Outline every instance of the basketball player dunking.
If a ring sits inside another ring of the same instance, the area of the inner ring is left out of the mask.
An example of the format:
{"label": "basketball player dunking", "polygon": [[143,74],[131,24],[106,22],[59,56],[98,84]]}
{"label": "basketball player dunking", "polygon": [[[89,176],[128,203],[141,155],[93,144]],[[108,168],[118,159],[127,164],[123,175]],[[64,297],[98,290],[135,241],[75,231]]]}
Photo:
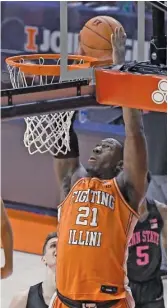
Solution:
{"label": "basketball player dunking", "polygon": [[[147,172],[148,168],[147,159],[147,151],[142,119],[140,111],[135,109],[123,108],[123,116],[125,124],[125,131],[126,135],[124,147],[116,140],[109,138],[101,141],[94,149],[88,162],[89,166],[86,171],[79,161],[79,154],[77,137],[72,126],[70,132],[70,141],[71,151],[65,156],[60,154],[56,157],[55,162],[56,173],[59,178],[61,189],[61,196],[63,201],[59,208],[60,212],[60,218],[58,240],[57,265],[57,298],[53,306],[56,307],[60,306],[75,307],[108,307],[121,308],[134,307],[134,302],[128,287],[126,273],[127,250],[128,244],[138,219],[138,207],[145,195],[147,184]],[[112,39],[113,54],[112,55],[114,64],[120,64],[124,63],[126,34],[120,29],[116,29]],[[123,171],[121,171],[121,165],[123,165]]]}
{"label": "basketball player dunking", "polygon": [[6,278],[12,274],[13,270],[13,235],[11,225],[5,209],[3,202],[1,198],[1,238],[2,244],[4,251],[5,259],[5,263],[4,267],[1,267],[1,279],[2,279]]}
{"label": "basketball player dunking", "polygon": [[163,249],[167,250],[167,206],[155,200],[145,199],[143,203],[140,208],[140,217],[138,222],[135,227],[134,232],[129,244],[129,255],[127,264],[128,268],[128,276],[132,292],[135,302],[137,308],[164,308],[163,289],[163,285],[162,280],[160,274],[161,263],[162,259],[161,244],[161,236],[162,238]]}

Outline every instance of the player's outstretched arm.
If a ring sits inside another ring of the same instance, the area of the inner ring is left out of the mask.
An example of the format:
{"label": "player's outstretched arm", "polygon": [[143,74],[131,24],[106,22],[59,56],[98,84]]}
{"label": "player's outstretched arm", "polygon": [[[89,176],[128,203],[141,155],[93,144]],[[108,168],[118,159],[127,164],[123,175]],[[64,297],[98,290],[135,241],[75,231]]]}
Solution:
{"label": "player's outstretched arm", "polygon": [[2,279],[6,278],[12,274],[13,270],[13,238],[12,229],[6,212],[2,199],[1,200],[1,238],[4,251],[5,259],[5,263],[4,267],[1,268],[1,279]]}
{"label": "player's outstretched arm", "polygon": [[[146,178],[148,170],[148,159],[146,141],[141,113],[138,109],[123,108],[123,117],[125,125],[125,133],[126,135],[124,147],[124,154],[123,171],[116,179],[120,189],[123,195],[132,208],[137,211],[139,204],[143,198],[147,187],[147,183]],[[114,34],[111,38],[113,50],[113,56],[112,54],[114,64],[124,64],[125,60],[125,48],[126,36],[121,27],[120,29],[116,29]]]}
{"label": "player's outstretched arm", "polygon": [[143,199],[147,189],[148,160],[146,139],[145,137],[141,113],[142,112],[136,109],[123,108],[123,117],[125,125],[125,132],[126,136],[124,146],[123,172],[118,176],[117,181],[121,191],[126,200],[132,208],[136,211],[138,211],[138,207]]}
{"label": "player's outstretched arm", "polygon": [[79,148],[77,135],[73,128],[73,124],[75,116],[76,115],[74,115],[71,126],[69,134],[70,134],[70,152],[69,152],[65,155],[61,153],[54,157],[54,167],[55,175],[57,179],[59,184],[60,196],[60,202],[64,200],[65,196],[66,197],[70,190],[72,185],[74,185],[77,180],[85,176],[86,172],[84,168],[81,164],[79,158]]}
{"label": "player's outstretched arm", "polygon": [[[67,153],[67,155],[59,154],[55,156],[54,163],[54,169],[56,177],[59,183],[60,195],[60,202],[63,201],[69,192],[71,188],[75,183],[77,181],[81,178],[86,176],[87,173],[85,169],[80,162],[79,157],[79,151],[78,138],[73,128],[73,125],[75,117],[76,112],[72,118],[72,122],[70,130],[70,152]],[[84,52],[80,44],[80,34],[79,37],[79,42],[78,49],[76,52],[77,55],[84,55]]]}
{"label": "player's outstretched arm", "polygon": [[14,296],[10,304],[9,308],[25,308],[27,307],[27,303],[29,290],[25,290],[25,291],[20,292],[18,295]]}
{"label": "player's outstretched arm", "polygon": [[167,255],[167,205],[156,200],[155,201],[156,205],[159,211],[164,223],[162,231],[162,243],[166,253]]}

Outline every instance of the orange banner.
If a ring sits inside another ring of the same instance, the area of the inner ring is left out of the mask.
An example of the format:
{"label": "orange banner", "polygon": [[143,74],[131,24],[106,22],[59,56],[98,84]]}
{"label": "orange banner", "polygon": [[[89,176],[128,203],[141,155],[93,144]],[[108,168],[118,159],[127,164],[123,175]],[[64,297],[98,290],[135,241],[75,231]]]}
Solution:
{"label": "orange banner", "polygon": [[14,239],[14,250],[18,250],[18,251],[41,255],[42,254],[42,250],[45,239],[50,232],[55,232],[57,227],[57,218],[43,215],[38,215],[38,214],[15,210],[11,209],[7,209],[8,216],[10,220],[12,227]]}

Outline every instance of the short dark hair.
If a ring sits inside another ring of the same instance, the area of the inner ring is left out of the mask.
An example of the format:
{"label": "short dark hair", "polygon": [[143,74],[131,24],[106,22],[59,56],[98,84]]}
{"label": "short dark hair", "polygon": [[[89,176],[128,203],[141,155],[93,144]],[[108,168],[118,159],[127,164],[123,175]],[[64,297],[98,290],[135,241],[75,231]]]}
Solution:
{"label": "short dark hair", "polygon": [[48,234],[45,240],[42,251],[43,255],[45,254],[46,250],[46,246],[49,240],[53,238],[57,238],[58,236],[57,237],[57,232],[52,232]]}
{"label": "short dark hair", "polygon": [[120,155],[119,160],[123,160],[124,152],[124,144],[116,139],[109,137],[111,138],[107,138],[103,139],[104,141],[108,142],[108,143],[113,145],[114,143],[114,139],[115,141],[118,145],[118,148],[120,148]]}

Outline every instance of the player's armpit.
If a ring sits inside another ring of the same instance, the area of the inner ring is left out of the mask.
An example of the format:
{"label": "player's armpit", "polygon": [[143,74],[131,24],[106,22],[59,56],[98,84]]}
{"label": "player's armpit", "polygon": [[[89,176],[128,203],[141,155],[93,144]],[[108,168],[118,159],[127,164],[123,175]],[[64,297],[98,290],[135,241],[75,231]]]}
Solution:
{"label": "player's armpit", "polygon": [[56,177],[58,180],[59,185],[66,190],[67,189],[69,189],[70,181],[70,179],[74,172],[78,169],[80,164],[79,161],[79,157],[73,158],[65,158],[67,157],[60,159],[54,159],[54,169]]}
{"label": "player's armpit", "polygon": [[138,211],[138,207],[143,199],[147,189],[148,157],[146,140],[144,132],[142,118],[141,113],[138,109],[123,108],[123,115],[125,126],[125,131],[126,135],[124,147],[123,171],[116,179],[121,192],[126,200],[132,208],[136,211]]}
{"label": "player's armpit", "polygon": [[87,177],[88,173],[87,175],[87,172],[82,164],[80,164],[78,168],[79,169],[76,169],[71,178],[71,187],[79,180],[84,177]]}
{"label": "player's armpit", "polygon": [[25,290],[25,291],[19,293],[18,295],[14,296],[10,304],[9,308],[26,308],[27,304],[29,290]]}
{"label": "player's armpit", "polygon": [[165,250],[165,251],[167,255],[167,207],[164,203],[158,202],[160,201],[155,200],[156,205],[160,213],[164,223],[162,231],[162,240],[163,246]]}
{"label": "player's armpit", "polygon": [[[77,165],[76,163],[71,161],[72,164],[71,165],[72,168],[69,166],[70,162],[68,159],[66,164],[65,160],[61,166],[61,161],[60,164],[54,166],[55,170],[56,177],[58,178],[58,173],[59,175],[63,172],[64,174],[64,178],[62,175],[62,177],[58,179],[60,187],[59,186],[60,194],[60,202],[62,202],[68,194],[71,188],[78,180],[87,175],[87,173],[85,169],[82,164],[78,163]],[[64,172],[65,169],[65,174]],[[55,163],[57,163],[56,161]],[[68,169],[69,168],[69,171]],[[60,170],[60,173],[59,172]]]}

